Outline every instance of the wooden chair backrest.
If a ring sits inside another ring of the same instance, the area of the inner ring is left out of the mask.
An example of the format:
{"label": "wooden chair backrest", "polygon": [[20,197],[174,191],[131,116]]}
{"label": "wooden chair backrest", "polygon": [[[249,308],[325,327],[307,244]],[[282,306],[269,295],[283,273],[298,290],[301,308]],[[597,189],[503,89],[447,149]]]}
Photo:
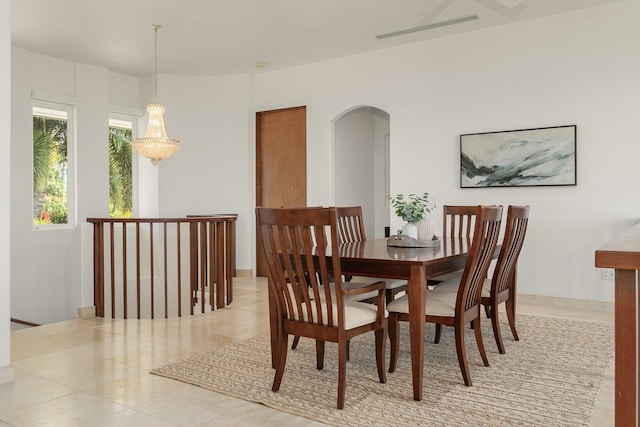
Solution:
{"label": "wooden chair backrest", "polygon": [[[344,326],[344,310],[339,247],[336,232],[336,213],[335,208],[312,207],[314,208],[256,208],[257,223],[268,270],[270,288],[273,293],[277,311],[279,318],[315,324],[324,324],[330,327]],[[330,286],[319,287],[330,282],[335,282],[335,294],[330,291]],[[337,308],[338,325],[334,321],[334,312]],[[330,259],[326,256],[329,245],[331,248]]]}
{"label": "wooden chair backrest", "polygon": [[511,277],[515,272],[517,261],[523,245],[527,229],[529,216],[530,206],[509,206],[508,209],[504,236],[502,245],[492,279],[492,293],[505,291],[509,286]]}
{"label": "wooden chair backrest", "polygon": [[336,207],[337,223],[337,232],[340,243],[349,243],[358,242],[366,240],[366,234],[363,219],[362,209],[361,206],[352,206],[348,207]]}
{"label": "wooden chair backrest", "polygon": [[476,306],[479,306],[481,299],[481,292],[488,269],[494,255],[500,233],[501,218],[503,209],[502,206],[476,206],[476,222],[469,254],[458,290],[456,306],[457,316],[462,315]]}
{"label": "wooden chair backrest", "polygon": [[467,238],[471,237],[475,228],[475,220],[476,218],[477,206],[465,206],[443,205],[443,236],[467,237]]}

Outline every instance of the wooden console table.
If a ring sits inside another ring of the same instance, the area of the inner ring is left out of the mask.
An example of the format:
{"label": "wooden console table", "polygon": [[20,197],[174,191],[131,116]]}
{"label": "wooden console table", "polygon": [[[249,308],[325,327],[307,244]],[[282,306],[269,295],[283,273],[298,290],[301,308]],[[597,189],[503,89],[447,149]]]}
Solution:
{"label": "wooden console table", "polygon": [[615,423],[617,427],[638,425],[638,403],[640,380],[638,376],[638,322],[639,318],[638,303],[638,270],[640,270],[640,223],[610,241],[595,252],[595,266],[601,268],[615,268]]}

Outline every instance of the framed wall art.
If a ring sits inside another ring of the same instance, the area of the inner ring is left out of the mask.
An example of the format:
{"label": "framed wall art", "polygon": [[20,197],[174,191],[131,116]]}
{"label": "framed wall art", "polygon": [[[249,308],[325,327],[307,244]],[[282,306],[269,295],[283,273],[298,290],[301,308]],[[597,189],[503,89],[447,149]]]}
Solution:
{"label": "framed wall art", "polygon": [[460,135],[460,151],[461,167],[460,184],[461,188],[532,186],[573,186],[577,184],[576,163],[576,125],[471,134]]}

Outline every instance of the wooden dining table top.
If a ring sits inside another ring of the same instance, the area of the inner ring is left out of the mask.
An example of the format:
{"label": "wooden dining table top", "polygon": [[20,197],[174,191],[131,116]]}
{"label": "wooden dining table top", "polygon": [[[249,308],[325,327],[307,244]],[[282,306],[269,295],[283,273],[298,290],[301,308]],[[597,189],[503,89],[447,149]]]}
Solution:
{"label": "wooden dining table top", "polygon": [[367,240],[359,242],[345,243],[340,245],[341,265],[343,274],[406,279],[410,277],[410,266],[421,266],[425,268],[425,275],[429,277],[464,268],[468,251],[471,243],[469,238],[449,237],[441,238],[439,245],[431,247],[404,247],[388,246],[386,238]]}

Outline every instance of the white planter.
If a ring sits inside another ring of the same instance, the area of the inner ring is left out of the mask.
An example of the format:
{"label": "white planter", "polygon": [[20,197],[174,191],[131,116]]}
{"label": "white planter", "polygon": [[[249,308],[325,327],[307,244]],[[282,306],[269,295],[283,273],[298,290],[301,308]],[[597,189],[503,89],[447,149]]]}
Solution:
{"label": "white planter", "polygon": [[416,224],[417,223],[407,223],[403,226],[402,230],[402,234],[413,238],[418,239],[418,228]]}
{"label": "white planter", "polygon": [[423,219],[415,223],[417,226],[417,235],[419,240],[431,240],[436,233],[435,224],[433,220],[428,216],[424,216]]}

